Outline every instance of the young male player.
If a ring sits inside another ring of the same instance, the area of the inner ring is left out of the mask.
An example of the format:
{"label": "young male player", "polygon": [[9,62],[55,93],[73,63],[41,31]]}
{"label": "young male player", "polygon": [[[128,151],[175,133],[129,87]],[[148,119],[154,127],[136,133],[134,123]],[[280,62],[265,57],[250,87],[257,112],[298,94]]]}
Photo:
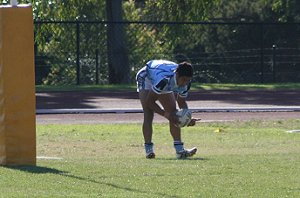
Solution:
{"label": "young male player", "polygon": [[[176,115],[176,101],[180,109],[181,108],[188,108],[186,100],[191,84],[193,73],[193,69],[191,63],[184,62],[179,64],[166,60],[151,60],[141,69],[139,71],[136,76],[137,85],[137,89],[144,114],[143,128],[142,127],[145,145],[146,158],[155,158],[155,155],[152,140],[153,127],[152,127],[154,112],[168,119],[169,121],[170,132],[173,138],[176,152],[176,156],[178,159],[182,159],[193,156],[197,152],[197,148],[195,147],[191,149],[185,149],[181,137],[181,129],[177,127],[178,119]],[[196,121],[197,120],[193,118],[188,126],[194,126]],[[158,105],[157,100],[162,105],[163,109]]]}

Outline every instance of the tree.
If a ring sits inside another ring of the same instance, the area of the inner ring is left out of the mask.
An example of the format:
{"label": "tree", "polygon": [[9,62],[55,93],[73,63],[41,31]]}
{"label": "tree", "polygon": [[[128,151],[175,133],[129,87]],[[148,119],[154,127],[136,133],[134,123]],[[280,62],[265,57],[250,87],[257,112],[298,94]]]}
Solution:
{"label": "tree", "polygon": [[[170,59],[176,61],[180,61],[183,59],[177,59],[178,55],[189,56],[187,52],[192,50],[199,40],[199,26],[171,24],[139,23],[141,24],[130,24],[127,29],[128,43],[130,51],[129,59],[134,72],[141,67],[150,59],[161,59],[159,58]],[[126,20],[132,21],[173,22],[192,22],[206,20],[209,13],[213,6],[218,4],[219,0],[201,0],[197,1],[193,0],[159,0],[155,1],[147,0],[141,0],[137,1],[129,0],[124,3],[125,16]]]}
{"label": "tree", "polygon": [[122,0],[116,0],[112,1],[110,0],[106,0],[107,19],[109,22],[107,25],[107,41],[108,55],[109,77],[109,82],[113,84],[128,83],[130,82],[129,70],[128,61],[128,54],[125,41],[124,29],[124,25],[121,23],[114,23],[122,21]]}
{"label": "tree", "polygon": [[[143,66],[150,59],[157,58],[170,59],[175,61],[178,54],[185,56],[195,65],[196,72],[203,72],[205,77],[208,70],[215,71],[214,75],[219,75],[221,81],[225,78],[224,73],[231,74],[227,79],[231,80],[232,75],[238,76],[242,73],[249,73],[245,68],[251,69],[253,65],[245,65],[246,59],[249,55],[259,57],[260,55],[254,54],[253,49],[257,53],[263,44],[267,51],[274,43],[281,47],[297,48],[300,44],[296,39],[299,34],[299,26],[294,24],[284,26],[268,25],[261,28],[261,23],[250,24],[242,22],[300,22],[300,0],[233,0],[229,1],[211,0],[108,0],[89,0],[85,1],[73,0],[19,0],[20,3],[32,2],[35,20],[43,20],[74,21],[70,23],[50,24],[35,24],[36,31],[37,51],[51,67],[50,75],[43,81],[49,84],[61,83],[66,84],[73,83],[76,77],[76,20],[85,22],[80,24],[79,30],[80,34],[80,50],[81,79],[82,83],[94,83],[95,63],[95,50],[99,49],[101,59],[100,70],[100,83],[124,83],[133,82],[137,70]],[[199,22],[198,21],[239,22],[243,24],[217,24],[213,25],[189,24],[174,24],[178,22]],[[228,58],[228,53],[234,52],[240,53],[237,59],[236,53]],[[232,65],[232,59],[238,60],[239,64]],[[0,0],[0,3],[8,3],[10,0]],[[137,23],[129,23],[125,21],[140,21]],[[265,61],[268,61],[267,53],[265,53]],[[172,23],[163,24],[164,20]],[[210,64],[202,64],[208,60]],[[142,21],[152,21],[144,24]],[[262,29],[264,34],[262,39]]]}
{"label": "tree", "polygon": [[[276,21],[287,22],[299,22],[300,20],[300,1],[298,0],[275,0],[271,1],[272,5],[271,3],[272,10],[276,13],[277,17]],[[264,0],[267,2],[268,2],[268,0]]]}

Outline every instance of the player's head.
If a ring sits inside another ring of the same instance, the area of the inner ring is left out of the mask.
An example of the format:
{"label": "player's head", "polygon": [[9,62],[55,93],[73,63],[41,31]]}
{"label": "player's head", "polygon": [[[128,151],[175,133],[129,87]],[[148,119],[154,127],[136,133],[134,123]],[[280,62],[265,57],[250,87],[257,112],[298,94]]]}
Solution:
{"label": "player's head", "polygon": [[188,84],[191,80],[193,76],[193,68],[191,64],[187,62],[181,62],[183,63],[179,63],[177,68],[176,71],[176,75],[177,85],[180,86],[184,86]]}

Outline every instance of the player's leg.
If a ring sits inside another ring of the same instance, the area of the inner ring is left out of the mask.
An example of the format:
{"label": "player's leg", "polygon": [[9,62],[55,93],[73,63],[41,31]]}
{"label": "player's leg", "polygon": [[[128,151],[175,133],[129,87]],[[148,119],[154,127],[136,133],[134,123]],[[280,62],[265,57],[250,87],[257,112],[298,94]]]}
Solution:
{"label": "player's leg", "polygon": [[148,90],[142,90],[144,91],[140,91],[139,94],[140,101],[142,106],[144,115],[143,126],[143,132],[145,143],[151,143],[152,139],[152,135],[153,131],[152,125],[154,116],[154,111],[147,107],[146,102],[147,96],[149,92]]}
{"label": "player's leg", "polygon": [[145,143],[145,147],[146,157],[149,158],[153,158],[155,157],[152,140],[153,129],[152,125],[153,123],[154,113],[151,109],[147,107],[146,102],[147,96],[149,92],[148,90],[143,90],[139,92],[139,95],[140,101],[142,105],[144,116],[143,124],[142,129]]}
{"label": "player's leg", "polygon": [[152,126],[154,114],[153,110],[147,107],[146,102],[148,95],[149,91],[151,88],[151,82],[147,77],[146,67],[143,67],[137,74],[136,78],[137,86],[137,90],[139,94],[139,98],[143,109],[144,115],[144,119],[142,128],[144,140],[145,142],[144,147],[145,145],[146,158],[155,158],[154,150],[153,149],[152,136],[153,130]]}
{"label": "player's leg", "polygon": [[[176,111],[176,101],[175,97],[173,93],[169,93],[167,94],[161,94],[159,97],[159,101],[163,107],[165,111],[169,112],[170,113],[175,113]],[[172,136],[174,141],[181,141],[181,129],[175,126],[174,123],[169,122],[170,128],[170,132]]]}
{"label": "player's leg", "polygon": [[[170,132],[173,138],[174,143],[174,147],[176,151],[176,157],[179,159],[185,159],[185,158],[193,156],[197,151],[197,148],[195,147],[191,149],[186,149],[184,148],[184,144],[181,139],[181,128],[177,126],[170,122],[169,121]],[[172,113],[176,112],[176,101],[175,97],[173,93],[169,93],[171,94],[162,94],[159,99],[160,102],[166,111]]]}

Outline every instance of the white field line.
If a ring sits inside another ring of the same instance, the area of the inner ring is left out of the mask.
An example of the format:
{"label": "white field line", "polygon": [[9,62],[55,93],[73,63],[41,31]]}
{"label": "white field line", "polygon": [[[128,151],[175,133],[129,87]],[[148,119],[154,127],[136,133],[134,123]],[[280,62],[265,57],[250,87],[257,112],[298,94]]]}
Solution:
{"label": "white field line", "polygon": [[289,131],[285,131],[288,133],[300,133],[300,130],[287,130]]}
{"label": "white field line", "polygon": [[43,160],[61,160],[64,158],[59,157],[55,157],[43,156],[38,156],[35,158]]}
{"label": "white field line", "polygon": [[[94,114],[113,113],[142,113],[143,111],[142,109],[138,108],[123,109],[117,108],[112,108],[110,109],[38,109],[36,110],[36,114],[85,114]],[[300,112],[300,107],[266,107],[264,108],[191,108],[192,112],[198,113],[203,112]]]}

